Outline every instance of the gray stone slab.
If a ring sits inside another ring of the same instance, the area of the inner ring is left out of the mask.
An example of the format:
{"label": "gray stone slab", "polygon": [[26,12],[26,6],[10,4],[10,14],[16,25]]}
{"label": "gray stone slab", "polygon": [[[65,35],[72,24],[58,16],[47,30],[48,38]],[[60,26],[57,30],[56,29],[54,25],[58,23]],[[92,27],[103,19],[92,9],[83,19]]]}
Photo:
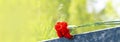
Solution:
{"label": "gray stone slab", "polygon": [[70,40],[63,37],[64,38],[60,38],[51,40],[44,41],[47,42],[120,42],[120,27],[115,27],[115,28],[103,30],[99,31],[93,32],[82,34],[80,34],[74,35],[74,38]]}

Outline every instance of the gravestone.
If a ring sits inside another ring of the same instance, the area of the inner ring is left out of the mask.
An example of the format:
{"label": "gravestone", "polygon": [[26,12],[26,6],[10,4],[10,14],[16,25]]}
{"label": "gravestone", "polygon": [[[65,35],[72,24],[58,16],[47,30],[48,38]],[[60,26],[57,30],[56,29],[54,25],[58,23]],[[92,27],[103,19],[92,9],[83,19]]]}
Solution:
{"label": "gravestone", "polygon": [[49,40],[43,41],[46,42],[120,42],[120,27],[116,27],[114,28],[113,28],[102,30],[92,32],[81,34],[74,35],[73,39],[70,39],[70,40],[63,37],[64,38],[61,38]]}

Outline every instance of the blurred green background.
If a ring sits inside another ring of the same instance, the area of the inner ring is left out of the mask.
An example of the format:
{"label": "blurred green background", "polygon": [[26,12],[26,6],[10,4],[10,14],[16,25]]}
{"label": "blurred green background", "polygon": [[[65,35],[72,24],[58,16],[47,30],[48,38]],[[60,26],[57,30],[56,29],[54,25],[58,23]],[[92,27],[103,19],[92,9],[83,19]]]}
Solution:
{"label": "blurred green background", "polygon": [[[37,42],[43,40],[45,40],[53,38],[57,38],[56,32],[54,28],[55,23],[58,21],[64,21],[68,22],[69,25],[80,25],[92,23],[97,22],[104,21],[119,20],[120,15],[119,14],[116,10],[117,8],[115,7],[119,7],[119,2],[118,4],[117,2],[118,5],[113,5],[113,0],[99,0],[101,1],[97,0],[0,0],[0,42]],[[79,34],[90,31],[96,30],[103,29],[107,27],[112,27],[115,25],[109,26],[102,25],[98,26],[93,26],[80,28],[74,29],[71,31],[71,34]],[[98,6],[94,6],[94,4],[98,4]],[[102,7],[104,8],[99,8]],[[89,10],[90,8],[90,12]],[[104,2],[101,2],[102,1]]]}

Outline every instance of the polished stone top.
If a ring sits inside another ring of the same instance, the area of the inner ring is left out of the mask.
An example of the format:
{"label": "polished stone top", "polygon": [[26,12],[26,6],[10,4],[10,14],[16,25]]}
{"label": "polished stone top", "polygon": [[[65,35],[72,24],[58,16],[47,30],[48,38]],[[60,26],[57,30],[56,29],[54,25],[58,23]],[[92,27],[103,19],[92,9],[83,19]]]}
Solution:
{"label": "polished stone top", "polygon": [[120,42],[120,27],[114,27],[114,28],[102,30],[98,31],[92,32],[81,34],[74,35],[74,38],[70,40],[63,37],[64,38],[60,38],[49,40],[44,41],[47,42]]}

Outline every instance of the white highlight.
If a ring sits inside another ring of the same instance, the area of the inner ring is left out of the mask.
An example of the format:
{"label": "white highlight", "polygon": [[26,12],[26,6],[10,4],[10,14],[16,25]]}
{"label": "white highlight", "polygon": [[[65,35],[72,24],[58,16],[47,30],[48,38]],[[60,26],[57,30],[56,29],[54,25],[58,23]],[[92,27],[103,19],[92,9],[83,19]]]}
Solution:
{"label": "white highlight", "polygon": [[87,9],[89,13],[93,13],[95,11],[97,13],[101,12],[106,6],[106,4],[108,0],[87,0]]}
{"label": "white highlight", "polygon": [[71,29],[73,29],[78,26],[75,25],[70,25],[66,28]]}

